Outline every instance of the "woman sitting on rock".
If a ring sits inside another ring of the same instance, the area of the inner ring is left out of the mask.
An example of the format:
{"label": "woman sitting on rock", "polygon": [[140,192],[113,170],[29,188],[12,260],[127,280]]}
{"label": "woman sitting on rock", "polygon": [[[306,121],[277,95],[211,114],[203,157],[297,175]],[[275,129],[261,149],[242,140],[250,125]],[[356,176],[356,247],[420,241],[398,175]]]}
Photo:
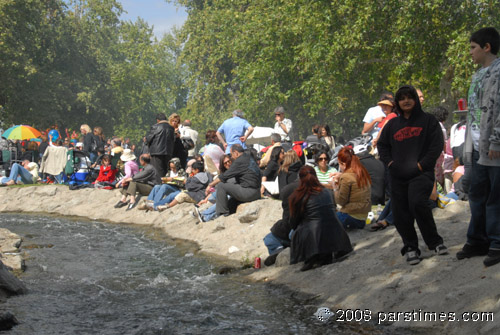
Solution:
{"label": "woman sitting on rock", "polygon": [[[282,146],[277,146],[272,149],[270,159],[263,173],[262,180],[261,193],[262,195],[266,191],[266,187],[264,183],[268,181],[273,182],[275,181],[282,162],[284,157],[284,150]],[[269,192],[272,194],[272,190]]]}
{"label": "woman sitting on rock", "polygon": [[335,174],[333,181],[334,189],[335,201],[341,208],[337,215],[345,228],[358,229],[363,229],[366,224],[366,218],[371,209],[371,179],[369,174],[365,167],[363,166],[351,147],[343,147],[338,154],[338,158],[340,173]]}
{"label": "woman sitting on rock", "polygon": [[[220,181],[216,178],[215,180],[210,183],[205,191],[206,197],[198,203],[194,213],[195,213],[200,223],[209,221],[213,219],[216,215],[216,191],[212,192],[212,190],[217,183]],[[220,173],[223,173],[229,169],[232,163],[231,155],[225,155],[221,156],[219,161]],[[210,207],[202,211],[198,211],[198,207],[207,202],[213,203]],[[236,182],[234,179],[227,182]]]}
{"label": "woman sitting on rock", "polygon": [[123,187],[129,182],[125,182],[126,179],[131,178],[136,174],[139,172],[139,167],[135,160],[136,158],[135,154],[130,150],[132,149],[125,149],[121,155],[120,158],[125,163],[124,167],[125,175],[116,185],[116,188]]}
{"label": "woman sitting on rock", "polygon": [[[115,208],[120,208],[126,206],[128,211],[135,207],[136,203],[136,196],[138,192],[141,195],[147,196],[152,190],[156,180],[157,176],[157,172],[153,165],[150,164],[151,158],[150,154],[142,154],[140,157],[140,164],[144,167],[142,171],[138,172],[134,177],[124,178],[123,184],[128,182],[128,185],[123,188],[121,192],[122,196],[121,200],[115,205]],[[131,196],[129,200],[127,200],[127,196]]]}
{"label": "woman sitting on rock", "polygon": [[295,151],[292,150],[285,153],[282,165],[278,171],[278,179],[279,191],[281,195],[282,190],[284,187],[298,179],[298,173],[301,167],[302,167],[302,163],[300,159]]}
{"label": "woman sitting on rock", "polygon": [[334,168],[329,166],[330,156],[327,151],[319,151],[315,156],[315,161],[316,165],[314,169],[319,180],[322,186],[327,187],[325,188],[334,189],[330,182],[330,178],[338,171]]}
{"label": "woman sitting on rock", "polygon": [[294,232],[291,239],[291,254],[290,263],[295,264],[299,262],[304,261],[301,271],[305,271],[331,263],[333,259],[332,255],[334,252],[336,258],[341,257],[353,250],[348,236],[335,214],[331,192],[324,188],[320,183],[313,168],[309,166],[303,166],[299,172],[299,176],[300,182],[298,187],[292,194],[289,199],[290,219],[290,225]]}

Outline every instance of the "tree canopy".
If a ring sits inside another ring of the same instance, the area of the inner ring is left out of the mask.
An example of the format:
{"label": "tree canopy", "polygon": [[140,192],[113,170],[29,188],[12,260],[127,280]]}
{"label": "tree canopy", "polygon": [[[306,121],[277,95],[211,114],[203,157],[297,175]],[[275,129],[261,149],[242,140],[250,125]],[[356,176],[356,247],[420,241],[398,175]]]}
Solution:
{"label": "tree canopy", "polygon": [[116,0],[0,0],[0,119],[8,123],[24,123],[44,128],[54,124],[76,128],[83,123],[103,127],[106,134],[115,134],[139,139],[153,122],[155,114],[176,112],[193,121],[194,127],[201,131],[217,127],[235,108],[242,108],[253,125],[271,126],[274,122],[271,111],[278,105],[283,105],[294,122],[296,139],[305,136],[313,123],[328,123],[335,134],[350,138],[359,135],[365,110],[375,104],[381,91],[395,91],[403,84],[412,84],[422,89],[426,97],[425,108],[442,105],[453,111],[457,99],[465,96],[474,67],[470,59],[468,41],[471,32],[485,26],[500,27],[500,2],[495,0],[291,0],[169,0],[187,8],[188,18],[182,28],[157,40],[150,25],[140,18],[135,22],[121,20],[122,5]]}
{"label": "tree canopy", "polygon": [[207,126],[237,106],[248,112],[251,121],[261,124],[272,124],[270,113],[276,105],[284,105],[303,136],[314,122],[329,123],[335,133],[356,136],[360,133],[362,119],[367,108],[375,104],[380,93],[385,90],[395,91],[400,85],[409,83],[421,88],[427,96],[427,106],[442,104],[450,109],[454,108],[457,97],[463,97],[474,69],[468,55],[468,39],[472,30],[486,26],[500,26],[500,2],[488,0],[341,0],[320,1],[298,0],[293,1],[275,0],[248,1],[244,0],[177,0],[187,8],[189,16],[182,29],[183,49],[181,60],[188,68],[187,85],[190,93],[186,108],[193,114],[203,112],[201,123]]}
{"label": "tree canopy", "polygon": [[159,41],[154,37],[151,27],[141,19],[134,23],[120,20],[122,8],[119,2],[114,0],[0,0],[0,104],[3,108],[2,119],[7,123],[26,123],[42,128],[54,125],[77,128],[83,123],[103,127],[106,133],[141,138],[155,119],[155,114],[161,111],[168,114],[183,108],[186,100],[186,92],[182,84],[182,68],[176,65],[179,52],[173,35],[167,35]]}

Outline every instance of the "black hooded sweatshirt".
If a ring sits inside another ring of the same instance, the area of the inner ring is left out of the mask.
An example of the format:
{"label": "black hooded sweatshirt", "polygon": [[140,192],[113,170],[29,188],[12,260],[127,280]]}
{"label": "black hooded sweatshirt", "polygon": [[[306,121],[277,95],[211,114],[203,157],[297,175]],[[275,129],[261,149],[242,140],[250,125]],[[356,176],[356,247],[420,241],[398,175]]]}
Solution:
{"label": "black hooded sweatshirt", "polygon": [[[389,167],[389,172],[392,177],[401,180],[409,180],[423,173],[434,173],[435,164],[443,149],[444,143],[442,131],[438,121],[433,115],[423,112],[418,101],[408,119],[401,115],[390,120],[383,129],[380,137],[377,146],[381,160],[388,166],[391,161],[393,162]],[[417,163],[421,163],[422,171],[419,170]]]}

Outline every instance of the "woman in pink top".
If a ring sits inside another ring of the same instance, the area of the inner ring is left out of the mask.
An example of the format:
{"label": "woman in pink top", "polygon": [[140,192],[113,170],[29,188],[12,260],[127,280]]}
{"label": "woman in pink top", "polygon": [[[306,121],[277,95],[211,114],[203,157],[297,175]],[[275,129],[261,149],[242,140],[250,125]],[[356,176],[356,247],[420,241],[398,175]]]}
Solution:
{"label": "woman in pink top", "polygon": [[125,149],[120,157],[121,160],[125,162],[124,168],[125,170],[125,176],[116,184],[116,188],[123,187],[123,180],[126,180],[126,178],[132,178],[139,171],[139,167],[135,160],[137,158],[136,157],[133,152],[129,149]]}
{"label": "woman in pink top", "polygon": [[205,146],[203,155],[206,157],[210,157],[217,168],[219,171],[219,163],[220,159],[224,154],[224,152],[221,147],[220,147],[218,138],[216,135],[216,131],[214,130],[208,130],[206,133],[206,146]]}

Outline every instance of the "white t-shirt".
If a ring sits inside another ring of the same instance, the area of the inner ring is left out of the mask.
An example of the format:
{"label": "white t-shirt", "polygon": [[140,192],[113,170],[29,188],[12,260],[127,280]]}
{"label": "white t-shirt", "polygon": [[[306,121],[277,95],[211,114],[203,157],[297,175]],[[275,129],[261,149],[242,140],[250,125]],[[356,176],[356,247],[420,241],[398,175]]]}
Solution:
{"label": "white t-shirt", "polygon": [[27,169],[33,177],[32,176],[33,182],[33,183],[37,183],[38,179],[38,172],[39,168],[37,163],[31,162],[27,164]]}
{"label": "white t-shirt", "polygon": [[275,122],[274,129],[274,133],[276,133],[280,135],[281,137],[281,141],[290,141],[290,137],[289,135],[292,128],[292,121],[289,119],[284,118],[282,122],[285,126],[288,132],[288,134],[286,133],[278,123],[279,122]]}
{"label": "white t-shirt", "polygon": [[[386,117],[386,115],[383,111],[381,107],[379,105],[369,108],[363,119],[364,124],[365,123],[370,123],[375,119],[379,117]],[[376,139],[380,130],[377,123],[371,130],[366,133],[370,135],[371,135],[372,139]]]}

